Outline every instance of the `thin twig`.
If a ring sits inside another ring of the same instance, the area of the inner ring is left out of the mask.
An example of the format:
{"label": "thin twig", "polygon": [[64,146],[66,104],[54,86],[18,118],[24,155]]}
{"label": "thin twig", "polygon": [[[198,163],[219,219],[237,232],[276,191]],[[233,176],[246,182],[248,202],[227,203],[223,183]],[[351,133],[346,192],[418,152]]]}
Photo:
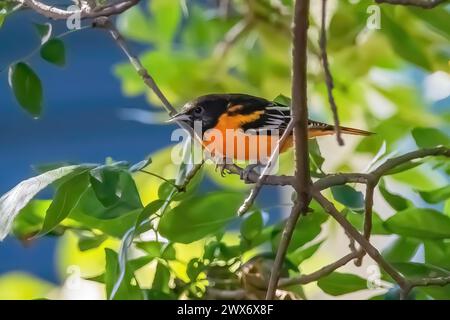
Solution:
{"label": "thin twig", "polygon": [[22,3],[36,12],[50,19],[59,20],[64,20],[79,15],[79,19],[93,19],[99,17],[107,17],[119,14],[123,12],[136,5],[140,0],[127,0],[115,3],[96,10],[93,8],[86,7],[81,9],[77,11],[72,11],[58,8],[41,2],[36,0],[19,0],[20,3]]}
{"label": "thin twig", "polygon": [[[365,199],[365,206],[364,219],[363,234],[365,238],[369,241],[371,236],[372,228],[373,203],[374,191],[376,184],[371,181],[369,181],[366,186]],[[356,267],[357,266],[361,266],[364,255],[364,252],[355,262]]]}
{"label": "thin twig", "polygon": [[334,122],[334,129],[336,134],[336,138],[339,145],[343,147],[344,143],[341,134],[340,125],[337,107],[333,94],[334,84],[333,77],[330,70],[329,65],[327,50],[326,19],[326,12],[327,0],[322,0],[321,28],[320,34],[319,45],[320,47],[322,64],[324,71],[329,103],[332,111]]}
{"label": "thin twig", "polygon": [[334,205],[319,192],[315,192],[313,195],[314,199],[342,226],[344,230],[350,234],[366,253],[382,267],[391,277],[403,290],[407,288],[408,284],[406,279],[389,263],[385,260],[374,246],[361,234],[354,228],[340,212],[336,209]]}
{"label": "thin twig", "polygon": [[294,122],[295,121],[291,120],[288,125],[286,129],[277,143],[267,163],[258,178],[248,197],[244,201],[238,210],[238,214],[241,215],[245,214],[251,207],[264,184],[265,184],[265,180],[273,164],[277,159],[279,155],[279,152],[289,136],[291,135],[294,126]]}
{"label": "thin twig", "polygon": [[328,275],[339,268],[345,265],[349,262],[357,257],[361,252],[356,251],[348,254],[336,261],[330,264],[325,266],[318,270],[310,274],[304,275],[297,277],[282,279],[280,279],[279,283],[279,287],[283,287],[300,284],[303,285],[316,281],[325,276]]}
{"label": "thin twig", "polygon": [[376,3],[386,3],[396,5],[400,5],[415,6],[420,7],[426,9],[430,9],[435,7],[440,4],[447,2],[449,0],[375,0]]}

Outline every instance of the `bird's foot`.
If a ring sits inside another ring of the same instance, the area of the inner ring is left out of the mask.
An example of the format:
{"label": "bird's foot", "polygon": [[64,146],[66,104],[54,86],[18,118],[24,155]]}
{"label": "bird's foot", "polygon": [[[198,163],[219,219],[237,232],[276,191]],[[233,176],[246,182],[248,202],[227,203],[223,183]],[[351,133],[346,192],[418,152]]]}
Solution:
{"label": "bird's foot", "polygon": [[249,165],[241,171],[240,176],[241,180],[246,181],[244,182],[249,182],[249,178],[251,173],[255,171],[253,170],[258,167],[259,167],[259,164],[251,164]]}
{"label": "bird's foot", "polygon": [[227,162],[226,160],[222,160],[222,161],[216,163],[215,169],[216,173],[218,169],[219,171],[221,176],[224,177],[228,174],[231,173],[229,169],[227,169]]}

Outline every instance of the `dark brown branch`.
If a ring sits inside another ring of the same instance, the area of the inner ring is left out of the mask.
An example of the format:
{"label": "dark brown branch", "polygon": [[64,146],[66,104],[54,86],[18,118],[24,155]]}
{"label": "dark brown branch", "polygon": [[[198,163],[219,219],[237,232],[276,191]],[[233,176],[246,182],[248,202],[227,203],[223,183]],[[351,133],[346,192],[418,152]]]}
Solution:
{"label": "dark brown branch", "polygon": [[400,5],[415,6],[420,7],[425,9],[429,9],[433,8],[442,3],[447,2],[447,0],[375,0],[375,2],[380,4],[383,3],[391,4],[396,5]]}
{"label": "dark brown branch", "polygon": [[313,196],[316,201],[336,220],[349,235],[355,239],[355,240],[368,255],[380,265],[404,291],[408,286],[407,280],[389,263],[385,260],[374,246],[361,234],[354,228],[340,212],[336,209],[334,205],[319,192],[315,192]]}
{"label": "dark brown branch", "polygon": [[395,158],[390,159],[385,162],[376,169],[370,173],[377,179],[381,178],[380,177],[389,173],[389,171],[398,166],[409,161],[430,156],[438,156],[442,155],[443,156],[450,157],[450,149],[442,146],[441,147],[422,149],[411,152]]}
{"label": "dark brown branch", "polygon": [[[377,185],[370,180],[369,181],[366,186],[365,199],[365,208],[364,221],[363,234],[365,238],[369,241],[371,236],[372,228],[373,203],[374,191],[374,190],[376,186]],[[364,253],[362,253],[355,262],[355,265],[360,266],[361,266],[364,255]]]}
{"label": "dark brown branch", "polygon": [[59,20],[64,20],[74,16],[78,13],[80,19],[93,19],[99,17],[116,15],[121,13],[136,5],[140,0],[127,0],[115,3],[104,7],[96,8],[84,8],[77,11],[71,11],[58,8],[41,2],[36,0],[20,0],[17,2],[23,3],[27,7],[44,16],[50,19]]}
{"label": "dark brown branch", "polygon": [[284,287],[294,285],[299,285],[297,284],[304,285],[316,281],[325,276],[328,275],[339,268],[345,265],[352,260],[358,257],[360,252],[357,251],[350,253],[336,261],[330,264],[325,266],[318,270],[310,274],[306,275],[302,275],[298,277],[289,278],[285,279],[280,279],[279,283],[279,287]]}
{"label": "dark brown branch", "polygon": [[326,19],[326,10],[327,0],[322,0],[322,4],[321,27],[319,43],[321,53],[320,54],[324,71],[329,103],[332,111],[334,122],[334,129],[336,134],[336,138],[339,145],[345,145],[341,135],[340,125],[337,107],[333,94],[334,84],[333,77],[330,70],[329,65],[327,50]]}
{"label": "dark brown branch", "polygon": [[296,166],[295,179],[293,186],[297,194],[297,198],[294,204],[290,215],[287,220],[279,245],[269,281],[266,299],[274,299],[282,265],[297,221],[301,214],[305,214],[308,210],[308,206],[311,198],[311,181],[309,167],[308,138],[308,120],[307,97],[307,36],[309,13],[309,0],[295,0],[293,23],[293,48],[292,52],[293,58],[292,99],[291,112],[294,125],[293,131],[295,151],[295,162]]}
{"label": "dark brown branch", "polygon": [[266,296],[266,300],[273,300],[275,296],[276,290],[278,286],[278,281],[280,276],[281,270],[292,235],[297,223],[301,213],[301,208],[302,204],[298,201],[297,201],[292,208],[290,215],[283,230],[275,259],[274,264],[272,268],[270,277]]}

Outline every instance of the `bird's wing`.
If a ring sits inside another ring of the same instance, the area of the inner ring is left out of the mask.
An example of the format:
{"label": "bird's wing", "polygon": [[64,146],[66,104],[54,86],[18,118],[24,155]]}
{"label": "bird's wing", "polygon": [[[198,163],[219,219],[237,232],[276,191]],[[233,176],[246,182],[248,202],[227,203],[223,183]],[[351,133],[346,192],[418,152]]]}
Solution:
{"label": "bird's wing", "polygon": [[287,127],[291,118],[290,108],[284,105],[274,102],[270,102],[269,104],[260,109],[260,111],[264,111],[259,118],[251,122],[247,123],[243,125],[243,129],[250,134],[277,134],[281,135]]}

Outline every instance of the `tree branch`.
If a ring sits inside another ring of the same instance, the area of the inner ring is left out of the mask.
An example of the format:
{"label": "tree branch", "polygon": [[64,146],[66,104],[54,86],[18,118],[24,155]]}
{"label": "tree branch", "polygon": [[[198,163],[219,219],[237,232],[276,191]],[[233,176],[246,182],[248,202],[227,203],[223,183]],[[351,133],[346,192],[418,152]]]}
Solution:
{"label": "tree branch", "polygon": [[345,265],[352,260],[358,257],[361,252],[356,251],[350,253],[336,261],[330,264],[325,266],[318,270],[310,274],[306,275],[302,275],[298,277],[280,279],[279,283],[279,287],[284,287],[294,285],[299,285],[297,284],[304,285],[316,281],[325,276],[328,275],[339,268]]}
{"label": "tree branch", "polygon": [[344,145],[344,142],[342,138],[341,133],[339,119],[336,102],[333,95],[334,83],[332,75],[330,70],[329,65],[327,50],[326,20],[326,10],[327,0],[322,0],[321,30],[320,33],[319,43],[321,54],[320,54],[324,71],[329,103],[332,111],[334,122],[334,130],[336,134],[336,138],[339,145]]}
{"label": "tree branch", "polygon": [[313,195],[314,199],[341,225],[348,234],[352,236],[355,240],[367,254],[381,266],[402,289],[402,290],[406,290],[408,287],[408,283],[406,279],[389,263],[385,260],[374,246],[361,234],[355,229],[335,207],[334,205],[319,192],[315,192]]}
{"label": "tree branch", "polygon": [[400,5],[415,6],[420,7],[425,9],[429,9],[433,8],[442,3],[447,2],[447,0],[375,0],[376,3],[386,3],[396,5]]}
{"label": "tree branch", "polygon": [[308,210],[308,206],[311,198],[311,181],[309,167],[308,138],[308,121],[307,98],[307,36],[309,13],[309,0],[295,0],[293,23],[293,48],[292,52],[293,58],[292,97],[291,113],[294,126],[293,131],[294,137],[296,170],[295,175],[295,180],[293,186],[297,193],[297,198],[294,204],[283,231],[270,277],[266,298],[268,300],[274,298],[281,270],[290,241],[297,222],[301,214],[305,214]]}
{"label": "tree branch", "polygon": [[27,7],[44,16],[50,19],[59,20],[64,20],[79,14],[81,19],[93,19],[99,17],[106,16],[110,16],[119,14],[127,10],[137,4],[141,0],[127,0],[115,3],[104,7],[94,8],[86,7],[81,9],[77,11],[71,11],[58,8],[46,4],[36,0],[19,0],[18,2],[23,4]]}

